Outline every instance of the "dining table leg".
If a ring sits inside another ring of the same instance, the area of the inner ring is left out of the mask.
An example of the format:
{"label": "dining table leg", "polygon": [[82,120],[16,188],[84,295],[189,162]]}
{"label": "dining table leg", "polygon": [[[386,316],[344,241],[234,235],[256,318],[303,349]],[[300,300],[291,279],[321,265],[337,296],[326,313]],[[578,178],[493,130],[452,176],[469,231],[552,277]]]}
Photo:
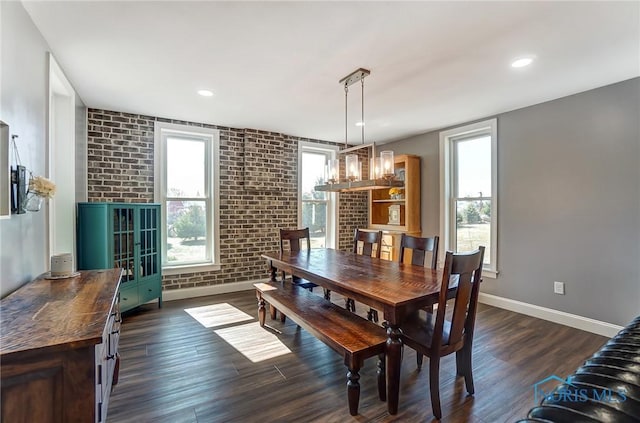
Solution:
{"label": "dining table leg", "polygon": [[[270,260],[269,265],[270,282],[277,282],[277,268],[273,266],[273,264]],[[276,318],[276,314],[277,310],[276,309],[273,305],[269,304],[269,312],[271,320],[275,320]]]}
{"label": "dining table leg", "polygon": [[277,269],[273,264],[272,262],[269,262],[269,269],[270,281],[272,282],[276,282],[277,280]]}
{"label": "dining table leg", "polygon": [[403,344],[401,338],[402,332],[398,324],[388,323],[387,328],[387,334],[388,338],[386,342],[386,372],[388,413],[394,415],[398,413],[399,394],[401,367],[402,352]]}

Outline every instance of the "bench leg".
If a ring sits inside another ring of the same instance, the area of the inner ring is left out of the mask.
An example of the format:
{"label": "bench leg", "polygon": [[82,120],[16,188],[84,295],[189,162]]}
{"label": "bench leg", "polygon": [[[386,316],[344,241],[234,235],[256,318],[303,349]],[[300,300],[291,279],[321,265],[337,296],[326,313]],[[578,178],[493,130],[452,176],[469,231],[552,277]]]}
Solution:
{"label": "bench leg", "polygon": [[377,369],[377,379],[379,398],[382,401],[386,401],[386,379],[385,358],[385,354],[379,354],[378,358]]}
{"label": "bench leg", "polygon": [[359,368],[353,365],[353,368],[349,368],[347,375],[348,382],[347,383],[347,389],[349,410],[350,414],[354,416],[358,414],[358,409],[360,393],[360,386],[359,381],[360,377],[359,372]]}
{"label": "bench leg", "polygon": [[266,314],[265,301],[259,294],[258,297],[258,313],[260,325],[262,327],[264,327],[266,318]]}

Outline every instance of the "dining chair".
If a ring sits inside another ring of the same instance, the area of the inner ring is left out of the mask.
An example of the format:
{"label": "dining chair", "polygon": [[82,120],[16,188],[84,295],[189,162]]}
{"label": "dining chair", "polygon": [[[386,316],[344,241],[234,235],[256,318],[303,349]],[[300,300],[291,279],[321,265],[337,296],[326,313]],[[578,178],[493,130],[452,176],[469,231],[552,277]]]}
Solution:
{"label": "dining chair", "polygon": [[[289,243],[289,251],[296,253],[302,249],[302,244],[306,244],[306,250],[311,250],[309,228],[302,229],[280,229],[280,252],[285,252],[285,244]],[[300,278],[299,276],[292,275],[292,283],[293,283],[305,289],[312,291],[317,285]],[[282,273],[282,279],[284,282],[286,275],[284,270]]]}
{"label": "dining chair", "polygon": [[[438,306],[436,314],[427,313],[425,319],[418,313],[412,314],[402,325],[403,334],[402,339],[405,345],[415,350],[418,357],[418,370],[421,369],[423,355],[427,356],[430,362],[429,371],[431,402],[434,416],[439,420],[442,416],[439,393],[439,372],[440,358],[456,352],[456,360],[457,374],[465,378],[466,390],[470,395],[474,394],[472,371],[472,344],[485,247],[480,246],[478,250],[470,253],[446,253]],[[447,307],[447,294],[450,280],[457,280],[451,320],[445,318]]]}
{"label": "dining chair", "polygon": [[[382,243],[382,231],[366,231],[356,228],[354,232],[353,247],[353,253],[357,254],[370,256],[376,258],[380,258]],[[355,312],[355,302],[353,299],[347,298],[345,303],[346,309]],[[368,315],[370,321],[373,317],[370,308]]]}
{"label": "dining chair", "polygon": [[[302,244],[306,244],[306,249],[311,250],[309,228],[304,228],[302,229],[280,229],[280,251],[281,253],[287,250],[287,244],[288,246],[288,250],[294,253],[299,252],[302,248]],[[292,275],[292,283],[297,285],[305,289],[313,290],[317,285],[300,278],[298,276]],[[269,305],[270,313],[272,319],[276,319],[277,310],[273,305]],[[280,316],[280,321],[284,323],[286,321],[286,317],[281,311]],[[282,283],[284,283],[286,279],[286,272],[282,271]]]}
{"label": "dining chair", "polygon": [[[405,262],[405,253],[407,249],[411,250],[411,259],[410,264],[417,265],[427,267],[428,264],[432,269],[437,269],[437,258],[439,242],[439,237],[437,236],[424,238],[411,236],[403,233],[401,237],[400,247],[398,259],[400,263]],[[427,253],[431,253],[431,259],[427,262]]]}
{"label": "dining chair", "polygon": [[[437,269],[437,259],[439,240],[439,236],[429,237],[415,237],[403,233],[401,237],[398,259],[398,263],[405,263],[406,259],[406,252],[411,252],[411,257],[410,264],[417,265],[425,267],[430,266],[431,269]],[[370,309],[371,318],[374,322],[378,322],[378,311],[374,309]],[[424,311],[433,312],[433,305],[425,306]],[[431,260],[427,260],[428,253],[430,253]]]}

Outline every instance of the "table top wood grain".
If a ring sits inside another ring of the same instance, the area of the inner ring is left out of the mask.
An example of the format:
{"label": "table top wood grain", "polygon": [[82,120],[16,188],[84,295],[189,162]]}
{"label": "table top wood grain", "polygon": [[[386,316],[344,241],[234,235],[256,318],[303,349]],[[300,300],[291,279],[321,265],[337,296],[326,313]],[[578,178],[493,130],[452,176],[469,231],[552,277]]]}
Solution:
{"label": "table top wood grain", "polygon": [[442,271],[409,264],[404,264],[332,249],[311,249],[295,253],[274,251],[263,253],[262,257],[272,262],[273,266],[301,277],[344,295],[352,295],[370,305],[390,306],[395,308],[410,305],[415,308],[432,300],[433,296],[439,294]]}
{"label": "table top wood grain", "polygon": [[80,275],[72,278],[53,280],[44,279],[44,274],[20,288],[0,301],[0,356],[6,358],[14,353],[45,349],[60,350],[78,348],[102,342],[102,335],[118,291],[122,269],[80,271]]}

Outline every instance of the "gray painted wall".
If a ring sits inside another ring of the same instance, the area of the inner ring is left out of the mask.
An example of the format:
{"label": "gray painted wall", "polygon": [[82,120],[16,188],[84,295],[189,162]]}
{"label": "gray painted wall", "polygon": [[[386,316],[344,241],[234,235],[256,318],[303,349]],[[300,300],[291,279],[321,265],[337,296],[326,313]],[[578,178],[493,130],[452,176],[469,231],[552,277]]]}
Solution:
{"label": "gray painted wall", "polygon": [[[500,273],[497,279],[484,278],[482,292],[620,325],[625,324],[640,313],[640,77],[615,84],[498,115],[498,196],[499,207],[498,264]],[[415,154],[422,157],[422,229],[425,236],[439,234],[439,131],[387,144],[397,153]],[[565,281],[566,296],[553,294],[553,281]]]}
{"label": "gray painted wall", "polygon": [[[48,63],[46,54],[48,46],[24,9],[20,2],[0,2],[2,53],[1,96],[1,110],[2,120],[10,124],[10,133],[19,135],[17,143],[23,165],[40,175],[45,175],[46,124]],[[45,211],[35,213],[27,213],[20,215],[12,215],[10,219],[0,220],[0,295],[4,296],[26,282],[46,270],[46,239]]]}
{"label": "gray painted wall", "polygon": [[[1,51],[0,62],[2,69],[0,80],[0,119],[9,124],[11,133],[19,135],[17,143],[23,165],[32,170],[35,175],[46,175],[46,157],[48,86],[48,63],[47,54],[49,47],[20,2],[0,1],[0,33]],[[46,211],[13,215],[8,219],[0,219],[0,297],[3,297],[48,269]],[[86,117],[83,123],[76,127],[76,141],[86,146]],[[86,116],[86,108],[80,101],[77,105],[77,115]]]}

